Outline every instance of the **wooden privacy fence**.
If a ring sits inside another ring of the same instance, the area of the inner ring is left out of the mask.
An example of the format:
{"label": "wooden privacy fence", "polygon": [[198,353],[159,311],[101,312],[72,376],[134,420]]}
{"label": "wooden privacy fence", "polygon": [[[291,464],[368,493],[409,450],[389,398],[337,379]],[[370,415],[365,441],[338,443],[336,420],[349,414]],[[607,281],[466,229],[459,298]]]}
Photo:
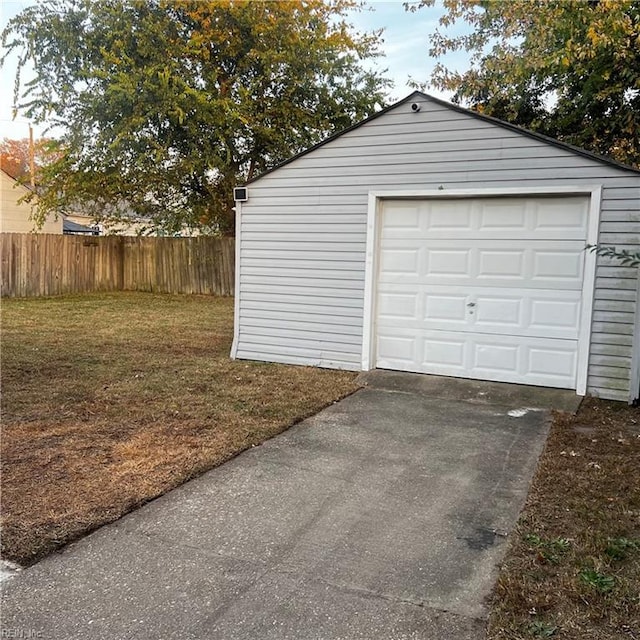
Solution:
{"label": "wooden privacy fence", "polygon": [[9,297],[28,297],[99,291],[127,290],[172,293],[189,293],[231,296],[234,292],[235,255],[233,238],[194,237],[190,238],[172,238],[109,236],[104,237],[45,234],[24,234],[2,233],[0,237],[1,281],[1,295]]}

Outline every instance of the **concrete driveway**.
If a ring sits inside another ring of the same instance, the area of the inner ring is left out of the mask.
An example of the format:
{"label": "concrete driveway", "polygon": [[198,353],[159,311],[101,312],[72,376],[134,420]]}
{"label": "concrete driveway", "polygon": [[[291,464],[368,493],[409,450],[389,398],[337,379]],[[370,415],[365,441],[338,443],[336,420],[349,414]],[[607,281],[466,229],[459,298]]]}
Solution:
{"label": "concrete driveway", "polygon": [[546,437],[548,408],[576,409],[574,393],[373,371],[366,388],[286,432],[53,555],[5,582],[2,613],[3,637],[151,639],[159,638],[246,640],[281,639],[318,640],[482,639],[489,595]]}

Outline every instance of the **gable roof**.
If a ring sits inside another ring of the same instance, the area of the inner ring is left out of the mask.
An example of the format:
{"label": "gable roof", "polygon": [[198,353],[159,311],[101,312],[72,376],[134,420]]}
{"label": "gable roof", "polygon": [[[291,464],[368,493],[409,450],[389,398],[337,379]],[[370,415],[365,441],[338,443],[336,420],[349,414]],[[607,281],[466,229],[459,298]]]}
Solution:
{"label": "gable roof", "polygon": [[300,152],[244,183],[248,185],[303,156],[341,136],[383,115],[393,109],[416,98],[421,98],[454,111],[501,127],[574,153],[598,162],[640,175],[640,170],[625,164],[578,147],[490,116],[476,112],[435,97],[420,91],[415,91],[404,98],[386,107],[366,118],[326,138],[320,142]]}
{"label": "gable roof", "polygon": [[0,168],[0,172],[4,173],[7,176],[12,180],[16,181],[18,180],[5,169],[1,167]]}
{"label": "gable roof", "polygon": [[2,168],[0,168],[0,172],[9,178],[10,180],[28,191],[36,191],[31,186],[31,185],[20,181],[19,179],[12,176],[9,172]]}

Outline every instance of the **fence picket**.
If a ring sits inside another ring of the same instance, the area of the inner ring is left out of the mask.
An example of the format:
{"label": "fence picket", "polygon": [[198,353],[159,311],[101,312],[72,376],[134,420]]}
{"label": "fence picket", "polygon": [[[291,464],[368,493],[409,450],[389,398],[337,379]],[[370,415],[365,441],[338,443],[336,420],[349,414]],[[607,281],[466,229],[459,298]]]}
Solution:
{"label": "fence picket", "polygon": [[192,238],[144,238],[120,236],[95,237],[46,234],[26,234],[0,233],[0,294],[4,297],[27,297],[116,290],[155,291],[171,293],[199,293],[232,296],[234,287],[234,238],[216,238],[204,236]]}

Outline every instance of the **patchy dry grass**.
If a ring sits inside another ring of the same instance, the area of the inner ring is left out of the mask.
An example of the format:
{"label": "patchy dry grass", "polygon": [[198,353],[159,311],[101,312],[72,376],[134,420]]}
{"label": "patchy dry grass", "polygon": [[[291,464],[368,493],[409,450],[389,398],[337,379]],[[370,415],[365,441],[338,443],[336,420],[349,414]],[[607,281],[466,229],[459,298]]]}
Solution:
{"label": "patchy dry grass", "polygon": [[488,635],[493,640],[508,640],[556,637],[568,640],[640,640],[640,410],[622,404],[587,399],[576,416],[557,414],[526,505],[502,570],[495,593]]}
{"label": "patchy dry grass", "polygon": [[207,297],[121,293],[2,301],[2,550],[5,558],[28,564],[79,536],[109,521],[262,441],[356,389],[355,374],[303,367],[233,361],[228,358],[232,336],[233,300]]}

